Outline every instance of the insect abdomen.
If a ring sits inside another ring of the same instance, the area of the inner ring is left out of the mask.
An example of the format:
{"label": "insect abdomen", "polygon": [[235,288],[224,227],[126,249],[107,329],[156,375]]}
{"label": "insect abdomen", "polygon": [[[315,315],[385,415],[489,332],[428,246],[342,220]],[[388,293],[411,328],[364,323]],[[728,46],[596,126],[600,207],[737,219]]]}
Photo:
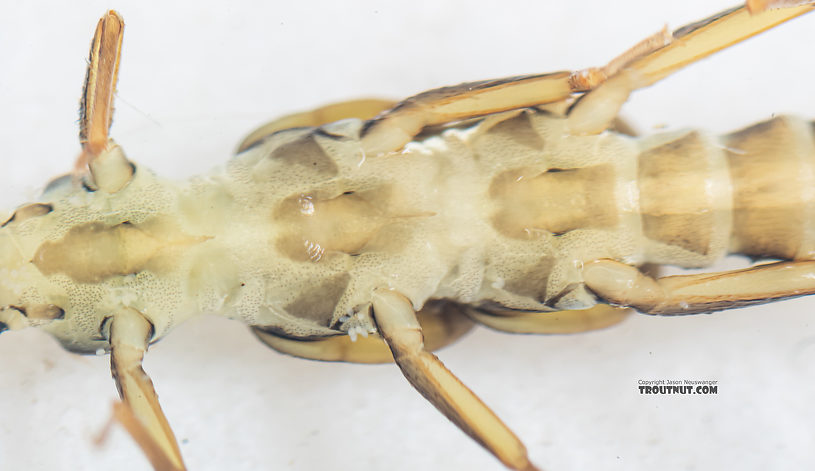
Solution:
{"label": "insect abdomen", "polygon": [[815,250],[815,142],[812,124],[793,117],[781,116],[717,138],[691,131],[675,136],[655,136],[643,139],[644,148],[638,159],[638,180],[644,239],[648,261],[693,266],[702,265],[729,252],[758,257],[789,259],[811,258]]}
{"label": "insect abdomen", "polygon": [[[469,302],[492,301],[513,309],[580,308],[595,302],[582,288],[581,264],[605,257],[635,264],[660,263],[689,267],[708,266],[729,252],[784,258],[806,255],[807,228],[805,182],[814,156],[811,124],[790,117],[778,118],[723,137],[692,131],[666,133],[635,139],[609,132],[596,136],[568,136],[563,118],[530,109],[491,115],[472,128],[445,133],[438,139],[417,142],[402,154],[360,161],[353,139],[343,141],[344,152],[336,152],[337,141],[327,142],[340,176],[326,176],[332,190],[293,188],[273,212],[275,221],[284,229],[274,240],[293,268],[326,271],[332,263],[345,260],[355,279],[381,280],[380,272],[399,271],[399,280],[427,280],[415,290],[399,287],[419,298],[446,296]],[[350,284],[322,326],[329,327],[358,302],[355,297],[369,288]],[[457,285],[461,279],[471,280],[466,290]],[[312,246],[321,248],[318,257],[308,251]],[[474,254],[474,261],[464,264],[465,254]],[[405,264],[407,252],[416,263]],[[429,266],[437,267],[431,276]]]}

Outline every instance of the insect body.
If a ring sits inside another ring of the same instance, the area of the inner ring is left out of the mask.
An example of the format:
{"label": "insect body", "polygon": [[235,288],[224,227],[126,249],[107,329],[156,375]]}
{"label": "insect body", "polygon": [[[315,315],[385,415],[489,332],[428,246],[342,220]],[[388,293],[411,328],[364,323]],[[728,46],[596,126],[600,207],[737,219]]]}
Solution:
{"label": "insect body", "polygon": [[[132,152],[130,152],[130,155],[132,155]],[[415,214],[414,216],[416,216]],[[159,387],[161,387],[160,385]],[[83,233],[83,235],[84,235],[84,234]]]}

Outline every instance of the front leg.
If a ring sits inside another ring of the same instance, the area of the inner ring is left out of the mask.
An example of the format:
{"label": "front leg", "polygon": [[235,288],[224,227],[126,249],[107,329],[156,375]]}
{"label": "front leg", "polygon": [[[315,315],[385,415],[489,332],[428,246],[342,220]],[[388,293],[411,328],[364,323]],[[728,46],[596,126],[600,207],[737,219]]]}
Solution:
{"label": "front leg", "polygon": [[124,405],[116,407],[114,414],[142,449],[156,471],[181,471],[185,468],[177,442],[158,401],[158,397],[151,380],[142,367],[142,360],[147,349],[153,328],[151,323],[137,311],[126,308],[113,316],[109,321],[109,339],[111,347],[111,371]]}

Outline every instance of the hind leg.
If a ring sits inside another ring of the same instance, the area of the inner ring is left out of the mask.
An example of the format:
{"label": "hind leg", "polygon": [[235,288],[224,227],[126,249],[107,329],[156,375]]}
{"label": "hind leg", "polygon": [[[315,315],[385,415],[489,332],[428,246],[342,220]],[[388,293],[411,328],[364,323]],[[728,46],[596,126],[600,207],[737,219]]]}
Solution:
{"label": "hind leg", "polygon": [[528,312],[507,310],[498,314],[493,308],[488,311],[469,307],[466,312],[471,318],[479,323],[496,330],[513,333],[528,334],[571,334],[606,328],[621,322],[630,314],[631,310],[605,305],[598,305],[588,309],[550,312]]}
{"label": "hind leg", "polygon": [[655,279],[642,273],[636,268],[617,261],[605,259],[595,261],[585,265],[583,276],[586,286],[606,302],[619,306],[630,307],[644,313],[663,315],[679,315],[703,313],[766,303],[815,293],[815,261],[780,262],[754,266],[746,269],[698,274],[661,277]]}

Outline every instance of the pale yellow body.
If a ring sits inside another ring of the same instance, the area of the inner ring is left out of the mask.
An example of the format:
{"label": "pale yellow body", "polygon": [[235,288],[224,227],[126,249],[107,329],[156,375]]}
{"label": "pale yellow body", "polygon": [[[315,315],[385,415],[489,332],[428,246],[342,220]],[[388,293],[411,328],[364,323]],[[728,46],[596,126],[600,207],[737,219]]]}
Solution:
{"label": "pale yellow body", "polygon": [[[538,331],[544,319],[559,319],[562,313],[547,315],[548,311],[587,308],[598,302],[630,305],[647,312],[672,313],[679,309],[670,283],[649,286],[635,267],[651,262],[693,267],[707,266],[728,252],[792,260],[811,259],[811,124],[786,117],[724,138],[681,132],[637,140],[611,131],[589,132],[608,123],[602,118],[587,128],[586,121],[519,108],[424,133],[395,152],[384,151],[404,137],[385,125],[367,136],[356,134],[366,124],[353,120],[325,126],[319,131],[286,131],[260,140],[219,171],[184,183],[155,178],[143,167],[111,166],[103,161],[119,151],[95,140],[88,158],[93,178],[52,186],[40,203],[20,209],[5,228],[2,324],[12,329],[35,324],[55,334],[68,348],[87,352],[113,350],[113,370],[121,394],[143,422],[155,419],[157,400],[141,367],[145,335],[153,342],[191,315],[212,311],[259,327],[260,339],[277,348],[265,335],[293,341],[380,331],[409,380],[453,421],[508,465],[520,469],[533,469],[510,431],[483,425],[484,406],[427,352],[433,344],[421,345],[421,330],[432,339],[429,327],[415,323],[413,311],[432,299],[454,300],[478,309],[467,313],[488,325],[512,331]],[[706,297],[710,307],[693,305],[692,313],[797,295],[795,276],[788,279],[767,268],[769,286],[788,281],[779,295],[761,293],[753,282],[743,290],[751,299],[721,299],[738,284],[730,284]],[[152,438],[177,467],[183,464],[166,420]],[[612,93],[631,92],[624,80],[592,94],[603,101]],[[147,384],[152,394],[145,394],[155,416],[144,415],[137,392]],[[618,321],[616,317],[594,325],[584,319],[564,331],[586,330]],[[807,262],[789,264],[800,279],[812,273]],[[301,343],[318,346],[315,357],[332,360],[325,342]],[[299,351],[286,344],[280,349],[295,354]],[[438,396],[454,404],[439,405]]]}
{"label": "pale yellow body", "polygon": [[[493,308],[532,311],[586,309],[598,301],[583,285],[583,263],[609,258],[633,265],[656,263],[703,268],[731,251],[757,256],[810,258],[813,236],[812,203],[803,194],[815,174],[815,147],[810,124],[787,116],[721,139],[686,130],[637,139],[610,131],[594,136],[564,136],[565,119],[532,109],[502,113],[410,144],[401,152],[369,159],[360,148],[358,136],[362,121],[347,120],[314,129],[282,131],[258,143],[207,176],[172,183],[138,167],[130,184],[113,195],[88,191],[64,181],[45,192],[42,202],[53,208],[25,218],[31,210],[21,210],[4,228],[5,267],[17,260],[33,260],[6,276],[19,281],[3,291],[2,305],[26,308],[51,304],[66,310],[65,318],[45,327],[70,349],[87,352],[110,348],[101,332],[104,318],[126,306],[144,314],[154,327],[153,341],[197,313],[217,313],[294,339],[376,332],[369,313],[372,291],[386,286],[406,295],[418,310],[430,299],[449,299],[489,311]],[[770,162],[777,171],[766,174],[757,196],[750,188]],[[765,227],[749,223],[750,218],[764,220]],[[14,309],[3,312],[12,321]]]}

